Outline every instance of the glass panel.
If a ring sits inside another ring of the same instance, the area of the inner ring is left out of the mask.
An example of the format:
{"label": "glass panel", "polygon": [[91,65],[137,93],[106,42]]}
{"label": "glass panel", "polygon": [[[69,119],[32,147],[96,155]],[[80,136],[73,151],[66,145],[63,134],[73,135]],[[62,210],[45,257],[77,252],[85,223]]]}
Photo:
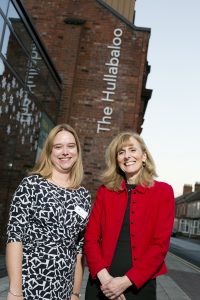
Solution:
{"label": "glass panel", "polygon": [[8,26],[6,26],[6,27],[3,44],[2,49],[2,53],[12,67],[13,67],[23,80],[25,80],[25,78],[28,66],[28,57],[17,40],[14,35],[10,30]]}
{"label": "glass panel", "polygon": [[31,93],[35,94],[37,89],[37,78],[39,77],[40,71],[39,67],[38,66],[38,60],[41,60],[41,58],[36,48],[34,43],[32,42],[31,50],[31,54],[29,58],[27,71],[26,78],[25,82],[27,87],[28,87]]}
{"label": "glass panel", "polygon": [[38,147],[36,157],[36,162],[39,157],[41,153],[44,143],[50,131],[55,125],[52,121],[47,115],[47,114],[43,112],[42,115],[41,119],[40,132],[38,142]]}
{"label": "glass panel", "polygon": [[3,52],[5,57],[7,52],[8,47],[9,37],[9,31],[7,31],[4,36],[3,45],[2,50],[2,54]]}
{"label": "glass panel", "polygon": [[38,94],[41,98],[41,95],[45,93],[46,89],[46,81],[48,70],[35,44],[35,43],[32,42],[31,53],[29,61],[27,76],[26,80],[26,84],[31,92],[36,95]]}
{"label": "glass panel", "polygon": [[8,11],[8,19],[13,29],[16,33],[18,37],[24,46],[27,50],[29,52],[31,51],[32,41],[32,40],[21,19],[13,4],[10,2],[9,8]]}
{"label": "glass panel", "polygon": [[2,74],[3,76],[4,70],[4,65],[2,60],[0,57],[0,79]]}
{"label": "glass panel", "polygon": [[49,71],[48,78],[48,89],[50,89],[54,95],[57,100],[59,100],[61,95],[61,92],[59,87],[57,83],[50,72]]}
{"label": "glass panel", "polygon": [[0,128],[4,128],[3,132],[6,139],[11,139],[15,138],[20,145],[28,144],[30,151],[35,151],[37,148],[37,133],[39,133],[41,113],[38,108],[31,94],[27,91],[24,88],[17,79],[5,65],[2,69],[2,75],[0,75]]}
{"label": "glass panel", "polygon": [[46,64],[44,60],[42,58],[35,44],[33,42],[32,47],[31,54],[31,58],[29,62],[29,66],[26,79],[26,84],[29,89],[38,99],[40,103],[42,103],[48,114],[53,118],[55,118],[55,113],[57,110],[58,106],[58,102],[60,99],[60,91]]}
{"label": "glass panel", "polygon": [[7,9],[8,4],[9,0],[0,0],[0,7],[4,14],[6,15]]}
{"label": "glass panel", "polygon": [[56,121],[57,114],[58,110],[58,99],[55,99],[55,97],[52,93],[51,91],[47,90],[46,96],[45,97],[43,103],[45,110],[54,121]]}
{"label": "glass panel", "polygon": [[0,45],[1,47],[3,36],[3,32],[4,20],[1,15],[0,13]]}
{"label": "glass panel", "polygon": [[[1,202],[4,206],[0,206],[0,231],[5,232],[5,226],[9,209],[9,202],[16,188],[16,184],[21,180],[28,170],[30,170],[34,164],[39,135],[41,114],[33,96],[25,90],[18,80],[8,67],[7,64],[0,60],[0,129],[1,145],[3,145],[3,149],[0,153],[0,175],[1,173],[0,182],[0,196]],[[0,237],[0,247],[4,247],[6,238],[5,234]]]}

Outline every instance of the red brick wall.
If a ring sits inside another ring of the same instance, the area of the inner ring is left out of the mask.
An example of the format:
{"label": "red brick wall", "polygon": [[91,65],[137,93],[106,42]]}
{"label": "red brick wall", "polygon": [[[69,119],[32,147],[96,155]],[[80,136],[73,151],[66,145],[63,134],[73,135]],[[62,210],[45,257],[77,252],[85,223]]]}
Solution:
{"label": "red brick wall", "polygon": [[[145,90],[146,79],[148,74],[147,55],[149,36],[149,31],[135,28],[126,23],[116,15],[96,1],[88,0],[73,1],[69,0],[50,0],[46,1],[24,0],[24,5],[32,19],[63,81],[63,90],[58,122],[68,122],[76,129],[81,141],[83,151],[85,174],[85,184],[94,194],[99,183],[98,178],[104,165],[104,155],[106,147],[114,135],[122,130],[132,129],[140,133],[143,120],[146,103],[150,97],[150,91]],[[102,102],[103,92],[107,87],[104,75],[108,74],[108,66],[104,65],[111,60],[111,50],[107,45],[112,45],[116,28],[122,30],[119,61],[115,92],[113,96],[113,102]],[[108,131],[101,131],[97,134],[97,124],[105,115],[104,108],[108,106],[107,113],[111,113],[111,124],[107,126]],[[75,22],[80,24],[69,24]]]}

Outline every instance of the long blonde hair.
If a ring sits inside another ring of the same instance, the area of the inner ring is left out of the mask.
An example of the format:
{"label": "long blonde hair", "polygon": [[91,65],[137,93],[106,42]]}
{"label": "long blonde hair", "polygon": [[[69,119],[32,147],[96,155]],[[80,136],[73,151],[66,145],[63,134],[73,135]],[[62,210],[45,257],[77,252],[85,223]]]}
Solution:
{"label": "long blonde hair", "polygon": [[120,149],[125,146],[129,143],[131,137],[135,139],[139,143],[143,153],[146,153],[146,158],[145,167],[143,167],[141,171],[137,177],[135,184],[139,184],[145,186],[152,186],[154,182],[154,177],[157,176],[154,162],[152,157],[149,151],[140,135],[136,133],[127,131],[128,132],[123,132],[118,134],[111,142],[108,147],[106,151],[106,169],[103,173],[101,177],[102,183],[110,189],[116,191],[120,190],[122,181],[126,179],[123,171],[119,167],[117,161],[117,154]]}
{"label": "long blonde hair", "polygon": [[70,125],[66,124],[60,124],[56,126],[49,132],[49,133],[42,150],[39,158],[35,165],[30,173],[31,174],[38,174],[45,178],[50,178],[52,175],[52,167],[51,154],[55,137],[60,131],[67,131],[69,132],[74,136],[76,143],[78,153],[78,157],[76,162],[75,163],[72,167],[70,175],[70,184],[69,188],[76,188],[81,184],[83,177],[83,168],[82,159],[81,148],[80,144],[79,139],[75,131]]}

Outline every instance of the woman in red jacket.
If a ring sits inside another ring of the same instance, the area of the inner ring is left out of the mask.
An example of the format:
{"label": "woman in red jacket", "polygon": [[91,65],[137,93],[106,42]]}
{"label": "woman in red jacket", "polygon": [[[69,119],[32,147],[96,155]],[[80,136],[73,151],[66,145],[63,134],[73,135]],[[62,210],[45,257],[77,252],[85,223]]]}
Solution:
{"label": "woman in red jacket", "polygon": [[155,167],[152,157],[143,140],[138,134],[130,132],[124,132],[119,134],[113,139],[108,148],[106,154],[106,160],[107,168],[102,177],[103,186],[102,184],[97,193],[96,198],[86,230],[85,237],[85,244],[84,248],[87,262],[90,272],[86,290],[85,300],[105,299],[130,300],[134,299],[149,300],[156,299],[156,277],[167,272],[166,266],[164,260],[168,250],[174,218],[174,196],[172,187],[166,183],[155,181],[156,174]]}

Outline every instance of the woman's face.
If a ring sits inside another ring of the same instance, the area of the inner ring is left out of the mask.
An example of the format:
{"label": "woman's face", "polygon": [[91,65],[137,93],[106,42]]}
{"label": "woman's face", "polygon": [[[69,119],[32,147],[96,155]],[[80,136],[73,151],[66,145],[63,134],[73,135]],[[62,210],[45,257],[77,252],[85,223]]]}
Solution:
{"label": "woman's face", "polygon": [[138,175],[142,168],[142,163],[146,161],[146,153],[143,152],[140,145],[138,141],[132,137],[131,136],[127,144],[120,149],[117,154],[117,159],[118,165],[123,172],[125,173],[128,183],[130,178],[131,179],[130,183],[134,183],[134,180]]}
{"label": "woman's face", "polygon": [[73,135],[69,132],[64,130],[59,132],[58,132],[54,139],[52,148],[51,157],[50,155],[53,166],[53,169],[55,169],[59,172],[64,173],[69,173],[75,162],[77,161],[78,157],[78,151],[75,139]]}

